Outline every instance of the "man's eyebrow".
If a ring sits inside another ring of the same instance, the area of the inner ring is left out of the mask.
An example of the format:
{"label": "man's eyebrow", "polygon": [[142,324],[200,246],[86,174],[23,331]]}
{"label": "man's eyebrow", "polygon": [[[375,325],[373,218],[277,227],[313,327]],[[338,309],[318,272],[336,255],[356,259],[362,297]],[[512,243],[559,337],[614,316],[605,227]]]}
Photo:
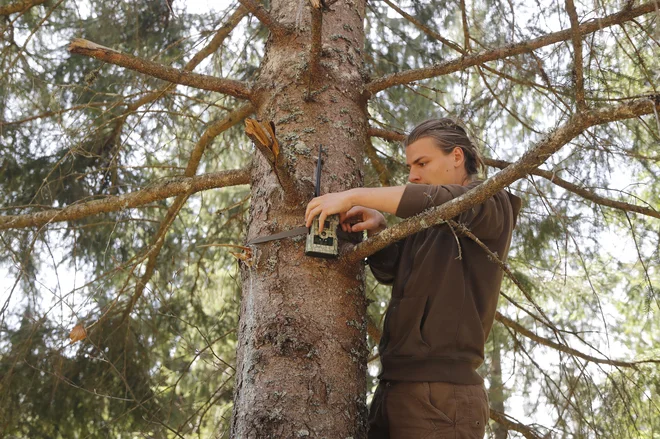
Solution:
{"label": "man's eyebrow", "polygon": [[[425,156],[421,156],[419,157],[413,161],[413,165],[418,163],[422,160],[428,158]],[[408,167],[412,166],[410,164],[406,164],[407,168]]]}

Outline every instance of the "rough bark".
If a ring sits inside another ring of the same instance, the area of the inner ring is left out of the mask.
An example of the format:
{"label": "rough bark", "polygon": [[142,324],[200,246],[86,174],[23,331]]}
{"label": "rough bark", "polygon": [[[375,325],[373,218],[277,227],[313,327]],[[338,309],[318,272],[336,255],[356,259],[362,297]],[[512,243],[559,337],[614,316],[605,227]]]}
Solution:
{"label": "rough bark", "polygon": [[[232,438],[364,438],[366,431],[366,304],[361,263],[346,268],[338,261],[304,257],[304,239],[289,239],[252,246],[252,260],[242,265],[242,298],[237,351],[237,367]],[[319,144],[324,146],[321,193],[345,190],[362,184],[361,154],[366,140],[367,122],[366,102],[361,93],[363,87],[362,62],[364,1],[338,3],[323,15],[321,56],[312,92],[308,94],[309,59],[312,45],[310,7],[305,1],[301,21],[296,23],[299,2],[295,0],[272,1],[269,16],[285,27],[298,26],[297,33],[271,34],[259,76],[252,90],[258,119],[265,123],[274,121],[281,157],[296,186],[294,196],[284,194],[271,166],[263,154],[256,154],[252,174],[252,196],[247,240],[302,225],[306,203],[312,197],[314,172]],[[297,204],[283,199],[300,199]]]}

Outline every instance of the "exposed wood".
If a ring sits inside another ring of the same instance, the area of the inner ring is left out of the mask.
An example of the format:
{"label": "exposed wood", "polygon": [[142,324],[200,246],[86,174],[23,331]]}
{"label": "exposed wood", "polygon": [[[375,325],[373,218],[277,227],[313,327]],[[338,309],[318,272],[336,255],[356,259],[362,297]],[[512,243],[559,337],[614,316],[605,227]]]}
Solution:
{"label": "exposed wood", "polygon": [[319,0],[317,2],[319,6],[314,6],[314,2],[312,1],[313,6],[311,13],[311,42],[309,60],[308,87],[307,98],[310,98],[315,82],[319,80],[321,70],[320,67],[320,62],[322,47],[322,33],[323,11]]}
{"label": "exposed wood", "polygon": [[[534,51],[539,48],[573,38],[571,28],[546,35],[532,40],[511,44],[498,48],[484,51],[438,64],[432,67],[409,70],[384,76],[373,81],[366,86],[367,91],[374,94],[393,86],[409,83],[415,81],[448,74],[491,61]],[[602,18],[590,20],[579,26],[579,34],[583,35],[631,20],[637,17],[654,11],[657,6],[656,2],[649,2],[634,8],[626,9]]]}
{"label": "exposed wood", "polygon": [[87,40],[76,38],[71,41],[67,50],[72,53],[90,57],[112,64],[127,68],[153,77],[174,83],[217,92],[243,99],[250,99],[251,95],[248,85],[244,82],[219,78],[213,76],[198,74],[187,71],[165,66],[108,48]]}

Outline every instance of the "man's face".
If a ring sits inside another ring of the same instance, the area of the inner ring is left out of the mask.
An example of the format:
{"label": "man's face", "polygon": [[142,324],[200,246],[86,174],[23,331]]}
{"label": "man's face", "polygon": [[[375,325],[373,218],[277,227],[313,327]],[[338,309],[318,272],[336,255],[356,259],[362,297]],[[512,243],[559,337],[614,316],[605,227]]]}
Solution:
{"label": "man's face", "polygon": [[433,139],[429,137],[425,137],[417,140],[406,147],[406,160],[409,171],[409,176],[408,180],[412,183],[437,185],[448,184],[462,184],[466,176],[464,165],[464,155],[461,147],[456,147],[451,153],[447,154],[442,150],[436,146]]}

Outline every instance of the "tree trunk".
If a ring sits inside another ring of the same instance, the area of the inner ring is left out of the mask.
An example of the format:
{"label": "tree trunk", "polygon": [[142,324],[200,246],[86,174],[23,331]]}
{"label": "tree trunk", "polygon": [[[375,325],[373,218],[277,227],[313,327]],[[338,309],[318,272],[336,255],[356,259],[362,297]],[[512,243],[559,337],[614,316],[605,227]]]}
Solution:
{"label": "tree trunk", "polygon": [[[366,304],[363,285],[364,273],[362,264],[347,265],[335,260],[326,260],[304,256],[304,239],[293,238],[254,246],[250,266],[242,264],[242,298],[237,351],[236,384],[232,438],[364,438],[366,431],[365,375],[366,369]],[[263,122],[274,122],[281,151],[279,172],[286,172],[294,185],[279,185],[287,176],[277,175],[265,157],[257,153],[252,171],[252,193],[248,239],[287,230],[303,224],[305,207],[313,195],[314,171],[319,144],[324,146],[321,193],[340,191],[362,185],[362,155],[367,136],[367,115],[363,73],[364,1],[340,2],[323,12],[321,57],[317,69],[311,69],[311,15],[308,3],[295,0],[280,0],[271,2],[271,16],[282,24],[296,29],[290,34],[271,35],[254,92],[257,117]]]}
{"label": "tree trunk", "polygon": [[[489,377],[490,381],[489,394],[490,404],[493,409],[501,413],[505,413],[505,396],[503,384],[501,362],[501,351],[503,348],[503,341],[504,335],[500,327],[494,326],[492,330],[492,340],[493,344],[492,359],[492,365]],[[504,425],[498,423],[493,427],[494,439],[507,439],[508,431]]]}

